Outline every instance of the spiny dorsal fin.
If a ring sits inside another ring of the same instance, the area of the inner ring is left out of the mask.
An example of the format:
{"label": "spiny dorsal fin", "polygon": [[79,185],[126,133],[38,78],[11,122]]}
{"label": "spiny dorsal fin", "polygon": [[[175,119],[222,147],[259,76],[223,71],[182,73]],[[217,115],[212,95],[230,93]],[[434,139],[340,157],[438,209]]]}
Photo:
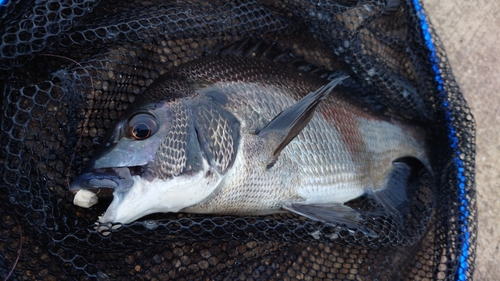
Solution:
{"label": "spiny dorsal fin", "polygon": [[344,75],[333,80],[326,85],[313,92],[310,93],[292,106],[284,110],[279,114],[258,133],[259,136],[265,138],[269,138],[272,143],[278,143],[273,153],[272,158],[275,160],[284,147],[290,143],[310,121],[314,114],[316,108],[323,98],[325,98],[333,89],[336,86],[347,77]]}

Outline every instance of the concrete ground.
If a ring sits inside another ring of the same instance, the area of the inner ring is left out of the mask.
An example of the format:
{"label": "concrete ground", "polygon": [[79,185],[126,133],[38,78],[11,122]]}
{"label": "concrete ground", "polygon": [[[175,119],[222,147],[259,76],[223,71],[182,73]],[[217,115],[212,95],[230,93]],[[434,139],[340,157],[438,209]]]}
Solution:
{"label": "concrete ground", "polygon": [[474,275],[474,280],[500,280],[500,226],[498,216],[500,212],[500,96],[500,1],[479,0],[475,1],[447,0],[423,0],[425,8],[430,19],[444,46],[455,77],[471,109],[476,121],[476,143],[477,147],[476,162],[476,174],[477,202],[479,218],[478,229],[478,244],[476,256],[476,269]]}

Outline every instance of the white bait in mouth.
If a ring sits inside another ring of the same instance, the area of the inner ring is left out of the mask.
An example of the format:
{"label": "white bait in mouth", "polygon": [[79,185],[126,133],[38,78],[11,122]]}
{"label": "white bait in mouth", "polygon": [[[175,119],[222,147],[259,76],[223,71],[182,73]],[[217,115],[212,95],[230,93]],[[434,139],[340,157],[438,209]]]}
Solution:
{"label": "white bait in mouth", "polygon": [[77,191],[74,198],[73,203],[78,206],[81,207],[85,208],[89,208],[98,203],[98,198],[94,192],[88,190],[82,189]]}

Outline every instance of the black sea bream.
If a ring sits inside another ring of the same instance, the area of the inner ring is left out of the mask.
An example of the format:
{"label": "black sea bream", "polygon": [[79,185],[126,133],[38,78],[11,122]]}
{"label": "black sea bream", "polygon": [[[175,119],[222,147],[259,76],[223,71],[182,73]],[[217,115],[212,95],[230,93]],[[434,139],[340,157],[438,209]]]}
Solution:
{"label": "black sea bream", "polygon": [[[371,196],[390,213],[406,201],[405,187],[412,168],[404,159],[414,158],[429,168],[424,132],[420,128],[373,112],[351,100],[347,88],[338,86],[345,77],[338,77],[329,82],[270,61],[254,58],[222,56],[204,58],[173,69],[158,79],[131,104],[105,140],[101,149],[91,161],[87,170],[71,184],[71,190],[76,191],[110,188],[114,190],[113,201],[99,221],[128,223],[149,214],[161,212],[178,212],[243,215],[260,215],[288,211],[300,214],[316,220],[351,224],[360,220],[359,214],[343,203],[363,195]],[[77,194],[75,204],[88,206],[93,203]]]}

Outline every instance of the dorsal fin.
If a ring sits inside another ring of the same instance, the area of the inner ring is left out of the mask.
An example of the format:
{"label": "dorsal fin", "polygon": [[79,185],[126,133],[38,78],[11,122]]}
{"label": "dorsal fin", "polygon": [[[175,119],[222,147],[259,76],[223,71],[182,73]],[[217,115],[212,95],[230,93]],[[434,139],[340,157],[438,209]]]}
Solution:
{"label": "dorsal fin", "polygon": [[257,133],[260,137],[267,138],[271,143],[276,144],[272,157],[275,160],[284,147],[290,143],[310,121],[314,114],[316,108],[323,98],[324,98],[347,76],[342,76],[333,80],[315,91],[310,93],[292,106],[284,110],[279,114],[262,129]]}
{"label": "dorsal fin", "polygon": [[275,41],[268,41],[261,39],[257,39],[247,38],[225,47],[218,51],[218,56],[232,56],[262,59],[265,60],[277,62],[286,65],[291,64],[297,61],[304,61],[301,57],[293,54],[292,50],[284,49],[278,47]]}

